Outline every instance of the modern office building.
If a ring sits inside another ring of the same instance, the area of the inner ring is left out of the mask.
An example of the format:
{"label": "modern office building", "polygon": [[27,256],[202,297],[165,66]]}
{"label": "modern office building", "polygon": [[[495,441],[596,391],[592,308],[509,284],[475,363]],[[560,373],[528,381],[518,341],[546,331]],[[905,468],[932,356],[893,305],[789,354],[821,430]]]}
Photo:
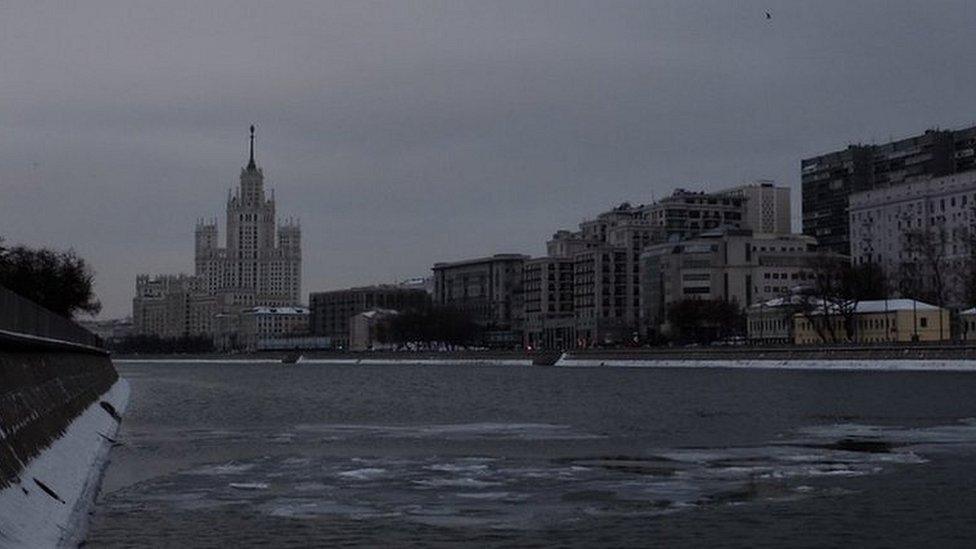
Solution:
{"label": "modern office building", "polygon": [[746,308],[752,304],[790,295],[798,287],[806,285],[812,280],[814,260],[819,258],[815,238],[803,235],[753,233],[750,229],[726,229],[704,232],[697,237],[679,242],[659,244],[648,247],[641,255],[641,332],[648,337],[669,333],[668,310],[672,304],[684,299],[726,300]]}
{"label": "modern office building", "polygon": [[311,335],[330,338],[333,346],[339,349],[349,349],[350,320],[354,315],[377,308],[401,311],[422,310],[430,306],[430,295],[419,285],[399,285],[390,284],[356,287],[345,289],[310,293],[309,299]]}
{"label": "modern office building", "polygon": [[523,264],[530,257],[520,254],[497,254],[492,256],[453,262],[441,262],[434,264],[434,303],[439,306],[452,308],[468,316],[484,330],[485,344],[494,347],[515,347],[523,344],[522,322],[523,318]]}
{"label": "modern office building", "polygon": [[970,171],[976,168],[976,126],[959,130],[928,130],[922,134],[880,145],[851,145],[846,149],[801,160],[803,233],[817,238],[821,248],[845,255],[851,255],[849,198],[851,194],[921,181],[932,178]]}

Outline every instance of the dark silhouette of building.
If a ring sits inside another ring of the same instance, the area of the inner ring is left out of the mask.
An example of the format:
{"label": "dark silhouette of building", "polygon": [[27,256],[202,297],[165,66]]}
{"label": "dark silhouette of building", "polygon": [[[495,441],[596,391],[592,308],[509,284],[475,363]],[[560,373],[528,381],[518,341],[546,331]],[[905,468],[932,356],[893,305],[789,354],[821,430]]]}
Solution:
{"label": "dark silhouette of building", "polygon": [[330,337],[334,348],[341,348],[345,349],[349,347],[349,322],[352,317],[360,313],[375,309],[389,309],[402,312],[427,308],[430,304],[430,295],[424,289],[394,285],[377,285],[322,292],[311,293],[309,298],[310,320],[310,330],[312,335]]}

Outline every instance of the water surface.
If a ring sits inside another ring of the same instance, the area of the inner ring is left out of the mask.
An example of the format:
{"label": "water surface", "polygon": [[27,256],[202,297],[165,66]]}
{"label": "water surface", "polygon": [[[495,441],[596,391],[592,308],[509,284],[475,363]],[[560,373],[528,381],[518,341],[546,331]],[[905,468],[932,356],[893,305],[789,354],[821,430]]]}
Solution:
{"label": "water surface", "polygon": [[117,365],[132,387],[132,398],[93,519],[90,546],[450,546],[811,546],[968,546],[976,536],[976,476],[971,465],[976,449],[976,374],[941,372],[834,372],[487,366],[354,366],[190,363]]}

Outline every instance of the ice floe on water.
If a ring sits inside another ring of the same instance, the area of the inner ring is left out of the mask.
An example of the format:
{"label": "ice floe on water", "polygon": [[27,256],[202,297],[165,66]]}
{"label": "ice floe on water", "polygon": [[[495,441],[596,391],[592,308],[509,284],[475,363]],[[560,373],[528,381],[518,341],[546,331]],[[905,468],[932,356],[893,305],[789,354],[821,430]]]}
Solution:
{"label": "ice floe on water", "polygon": [[498,423],[485,422],[479,423],[410,425],[321,424],[308,424],[300,425],[295,429],[301,432],[318,434],[329,440],[344,440],[367,437],[372,438],[407,439],[411,438],[453,440],[486,439],[543,440],[573,440],[602,438],[601,436],[575,430],[569,425],[542,423]]}
{"label": "ice floe on water", "polygon": [[388,474],[388,470],[381,468],[362,468],[353,470],[341,471],[335,475],[341,478],[349,480],[366,481],[378,479]]}
{"label": "ice floe on water", "polygon": [[237,483],[233,482],[228,484],[230,487],[239,490],[266,490],[270,487],[267,483],[257,482],[243,482]]}
{"label": "ice floe on water", "polygon": [[[297,519],[391,520],[453,528],[511,529],[542,528],[590,517],[640,517],[692,511],[696,508],[768,502],[788,503],[810,497],[842,497],[851,493],[853,477],[869,477],[895,468],[924,467],[933,452],[976,448],[976,421],[967,420],[945,425],[907,427],[844,423],[804,427],[761,444],[729,447],[649,448],[627,455],[529,456],[368,456],[282,455],[204,465],[129,487],[111,495],[105,503],[123,509],[155,506],[197,510],[235,506],[270,516]],[[537,430],[538,424],[520,424],[515,428],[497,429],[478,426],[460,429],[436,428],[444,436],[476,430],[490,440],[492,433]],[[431,432],[430,426],[388,428],[398,432]],[[386,433],[379,425],[371,432]],[[573,432],[562,425],[556,431]]]}

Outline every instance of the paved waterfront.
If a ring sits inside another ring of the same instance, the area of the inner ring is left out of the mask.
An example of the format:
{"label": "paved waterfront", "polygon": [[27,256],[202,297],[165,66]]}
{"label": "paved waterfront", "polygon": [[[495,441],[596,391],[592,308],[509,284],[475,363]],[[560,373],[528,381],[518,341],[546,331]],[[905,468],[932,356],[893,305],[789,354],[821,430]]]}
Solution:
{"label": "paved waterfront", "polygon": [[976,473],[971,465],[976,452],[976,374],[944,372],[833,372],[481,366],[349,366],[257,364],[118,364],[133,386],[131,403],[95,515],[89,542],[92,546],[332,546],[336,545],[609,546],[969,546],[976,537]]}

